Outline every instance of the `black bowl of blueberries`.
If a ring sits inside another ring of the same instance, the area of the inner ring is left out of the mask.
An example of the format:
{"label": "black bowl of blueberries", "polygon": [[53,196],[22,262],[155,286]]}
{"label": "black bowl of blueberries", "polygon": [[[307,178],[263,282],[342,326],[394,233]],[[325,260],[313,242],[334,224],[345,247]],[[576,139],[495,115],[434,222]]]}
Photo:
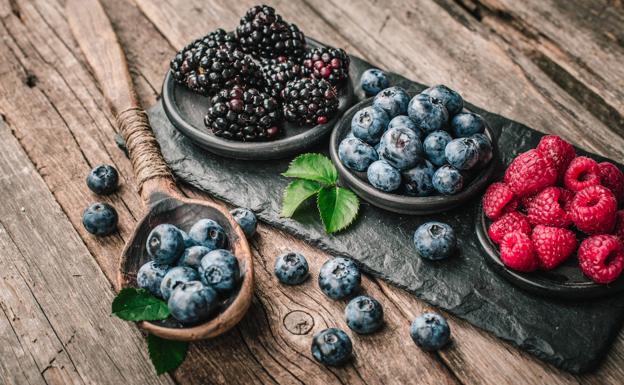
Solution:
{"label": "black bowl of blueberries", "polygon": [[455,207],[478,194],[486,186],[494,168],[493,158],[496,154],[495,137],[483,117],[466,109],[462,97],[455,91],[443,85],[432,86],[417,94],[409,93],[401,87],[389,87],[384,81],[385,73],[372,68],[362,73],[361,84],[365,92],[376,95],[360,102],[346,112],[336,126],[331,136],[330,155],[339,173],[341,183],[350,188],[360,197],[375,206],[401,214],[422,215],[446,211]]}

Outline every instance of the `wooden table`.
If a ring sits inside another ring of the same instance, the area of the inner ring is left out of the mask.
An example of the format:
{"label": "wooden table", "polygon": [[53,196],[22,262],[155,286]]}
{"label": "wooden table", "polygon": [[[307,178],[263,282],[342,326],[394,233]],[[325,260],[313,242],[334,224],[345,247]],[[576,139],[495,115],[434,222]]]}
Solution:
{"label": "wooden table", "polygon": [[[438,353],[424,353],[407,337],[410,319],[431,307],[382,281],[364,278],[363,289],[384,304],[387,323],[382,332],[366,337],[353,336],[356,360],[344,368],[325,368],[312,361],[309,348],[312,333],[328,326],[346,327],[341,317],[345,303],[330,301],[320,293],[314,279],[297,288],[280,287],[272,275],[273,257],[286,250],[300,250],[308,257],[314,277],[328,256],[277,230],[262,225],[252,243],[257,271],[254,304],[239,326],[221,338],[192,345],[185,363],[170,376],[155,377],[139,330],[109,315],[120,251],[143,210],[137,194],[129,162],[115,144],[113,118],[68,28],[61,0],[0,0],[0,325],[0,384],[151,384],[162,383],[227,384],[276,383],[517,384],[622,384],[624,380],[624,333],[620,333],[602,366],[596,373],[576,377],[556,369],[459,319],[450,318],[454,343]],[[444,83],[458,90],[467,100],[548,133],[557,134],[589,150],[623,161],[624,155],[624,10],[621,1],[463,0],[409,1],[271,0],[281,14],[311,36],[423,83]],[[126,53],[143,106],[155,104],[170,57],[187,42],[217,27],[232,29],[252,1],[165,0],[102,0]],[[89,202],[102,199],[114,205],[120,214],[120,234],[101,239],[87,234],[81,224],[81,212]],[[103,163],[113,164],[122,172],[122,190],[109,198],[95,197],[83,182],[91,167]],[[188,196],[203,195],[186,187]]]}

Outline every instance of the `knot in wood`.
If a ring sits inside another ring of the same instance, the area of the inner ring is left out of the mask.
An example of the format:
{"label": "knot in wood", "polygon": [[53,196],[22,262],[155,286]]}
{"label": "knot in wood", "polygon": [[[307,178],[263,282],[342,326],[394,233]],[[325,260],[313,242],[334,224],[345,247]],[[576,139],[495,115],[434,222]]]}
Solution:
{"label": "knot in wood", "polygon": [[292,334],[297,335],[304,335],[310,332],[314,326],[314,320],[312,316],[308,313],[304,311],[299,310],[295,310],[286,314],[283,320],[284,327]]}

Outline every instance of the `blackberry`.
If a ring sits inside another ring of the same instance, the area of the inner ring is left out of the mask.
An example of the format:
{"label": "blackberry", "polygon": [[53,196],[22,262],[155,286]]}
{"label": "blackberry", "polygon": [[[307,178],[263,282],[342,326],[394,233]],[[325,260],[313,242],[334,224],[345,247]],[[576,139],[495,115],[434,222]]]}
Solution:
{"label": "blackberry", "polygon": [[302,78],[302,68],[300,64],[284,58],[283,60],[273,59],[265,62],[265,64],[262,68],[266,85],[266,90],[274,97],[278,98],[288,82],[294,80]]}
{"label": "blackberry", "polygon": [[339,101],[335,88],[328,82],[321,79],[304,78],[304,79],[295,80],[288,83],[282,93],[284,98],[283,111],[286,120],[302,125],[307,125],[324,124],[337,113]]}
{"label": "blackberry", "polygon": [[205,118],[205,125],[217,136],[239,141],[262,141],[275,139],[280,132],[279,123],[281,115],[277,101],[272,97],[254,88],[245,89],[238,85],[220,91],[211,99],[211,105]]}
{"label": "blackberry", "polygon": [[257,58],[275,58],[281,56],[285,56],[295,60],[301,60],[305,51],[305,39],[304,35],[295,24],[291,24],[284,21],[280,15],[276,13],[274,8],[264,5],[258,5],[249,9],[245,15],[241,18],[240,23],[236,30],[236,36],[240,45],[244,52],[251,54]]}
{"label": "blackberry", "polygon": [[334,85],[338,84],[348,78],[350,59],[344,50],[333,48],[316,48],[306,53],[303,63],[305,75],[314,78],[327,80]]}

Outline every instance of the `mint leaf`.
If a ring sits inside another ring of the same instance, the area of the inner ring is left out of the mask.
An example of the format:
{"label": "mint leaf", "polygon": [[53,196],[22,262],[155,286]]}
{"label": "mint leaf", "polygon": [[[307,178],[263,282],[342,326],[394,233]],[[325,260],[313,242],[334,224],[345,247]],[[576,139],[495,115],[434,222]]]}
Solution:
{"label": "mint leaf", "polygon": [[299,179],[291,182],[286,188],[284,192],[282,204],[282,211],[281,215],[284,217],[291,217],[299,206],[306,200],[317,193],[321,189],[321,185],[317,182],[303,179]]}
{"label": "mint leaf", "polygon": [[113,301],[112,306],[112,313],[123,320],[130,321],[144,321],[161,320],[167,318],[170,314],[166,303],[162,300],[154,296],[145,289],[129,288],[123,288],[117,295]]}
{"label": "mint leaf", "polygon": [[188,347],[188,342],[168,340],[149,334],[147,338],[149,355],[153,365],[158,375],[174,370],[184,361]]}
{"label": "mint leaf", "polygon": [[282,174],[283,176],[304,179],[321,183],[327,185],[335,185],[338,175],[335,167],[327,157],[321,154],[308,153],[298,156],[291,162],[287,171]]}
{"label": "mint leaf", "polygon": [[322,222],[327,233],[333,233],[341,230],[349,226],[357,216],[359,208],[359,199],[351,190],[339,187],[334,186],[330,187],[325,187],[318,192],[317,204]]}

